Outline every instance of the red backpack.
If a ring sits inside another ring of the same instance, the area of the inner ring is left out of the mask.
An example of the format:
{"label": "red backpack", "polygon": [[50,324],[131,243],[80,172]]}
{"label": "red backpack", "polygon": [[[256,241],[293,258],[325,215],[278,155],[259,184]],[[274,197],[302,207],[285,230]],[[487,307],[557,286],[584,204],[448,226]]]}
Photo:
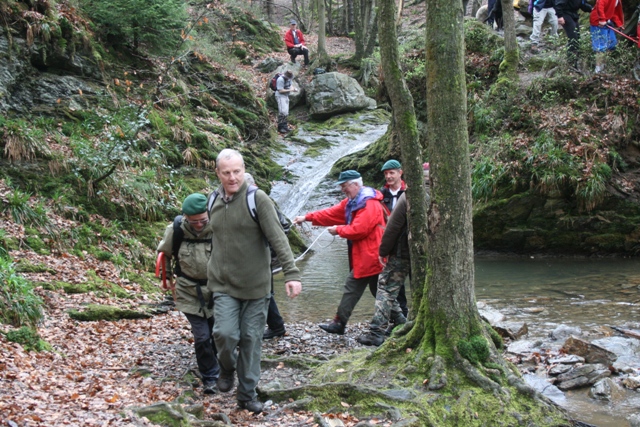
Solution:
{"label": "red backpack", "polygon": [[269,88],[273,91],[277,91],[277,81],[280,76],[282,76],[282,73],[278,73],[274,75],[270,81],[269,86]]}

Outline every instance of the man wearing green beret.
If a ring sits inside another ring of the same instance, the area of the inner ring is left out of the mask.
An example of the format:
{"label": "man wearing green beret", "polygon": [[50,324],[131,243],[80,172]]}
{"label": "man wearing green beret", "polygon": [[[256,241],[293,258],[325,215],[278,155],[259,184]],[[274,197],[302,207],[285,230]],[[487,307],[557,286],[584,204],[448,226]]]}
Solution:
{"label": "man wearing green beret", "polygon": [[176,308],[183,313],[190,323],[193,336],[197,363],[203,382],[203,390],[205,394],[212,394],[216,392],[216,384],[220,370],[216,355],[217,351],[211,335],[214,322],[213,314],[212,293],[207,287],[207,264],[212,250],[211,233],[204,229],[209,221],[207,211],[207,198],[202,194],[196,193],[188,196],[183,202],[182,209],[183,214],[175,218],[174,223],[167,226],[164,236],[158,247],[158,252],[163,252],[167,258],[175,257],[174,273],[176,274]]}
{"label": "man wearing green beret", "polygon": [[[383,195],[383,201],[391,213],[393,211],[401,195],[405,193],[406,189],[406,184],[402,177],[403,172],[401,164],[398,160],[391,159],[384,163],[381,169],[385,177],[385,184],[380,190]],[[397,296],[397,300],[402,311],[403,316],[407,318],[408,310],[405,286],[402,283]],[[393,321],[389,328],[389,334],[395,325],[394,326]]]}

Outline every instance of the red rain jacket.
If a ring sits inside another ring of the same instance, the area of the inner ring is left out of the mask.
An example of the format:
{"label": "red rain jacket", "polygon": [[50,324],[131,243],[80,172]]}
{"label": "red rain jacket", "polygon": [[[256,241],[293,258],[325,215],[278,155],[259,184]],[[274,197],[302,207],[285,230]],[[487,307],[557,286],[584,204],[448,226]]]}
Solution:
{"label": "red rain jacket", "polygon": [[600,22],[605,22],[609,20],[613,21],[616,27],[622,27],[624,24],[623,9],[621,0],[597,0],[590,15],[590,26],[598,26]]}
{"label": "red rain jacket", "polygon": [[353,212],[351,224],[346,225],[346,207],[350,199],[346,198],[338,204],[329,208],[305,214],[306,220],[311,221],[313,225],[326,226],[338,225],[337,232],[339,236],[350,241],[349,250],[349,258],[350,266],[353,271],[353,276],[357,279],[378,274],[383,270],[378,258],[378,252],[385,225],[382,202],[383,196],[379,191],[375,189],[375,197],[368,199],[364,207]]}
{"label": "red rain jacket", "polygon": [[[293,48],[295,44],[294,39],[291,28],[285,33],[285,37],[284,40],[287,47],[287,49]],[[305,42],[304,37],[302,33],[299,29],[296,29],[297,34],[299,42],[299,43],[304,45]]]}

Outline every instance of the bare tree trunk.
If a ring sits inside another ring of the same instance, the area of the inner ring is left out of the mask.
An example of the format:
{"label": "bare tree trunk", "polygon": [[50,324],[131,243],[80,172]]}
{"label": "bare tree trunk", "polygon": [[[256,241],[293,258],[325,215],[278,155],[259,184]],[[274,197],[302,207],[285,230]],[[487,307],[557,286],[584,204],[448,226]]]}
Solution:
{"label": "bare tree trunk", "polygon": [[[330,59],[327,53],[326,48],[326,34],[325,11],[325,5],[324,0],[317,0],[318,26],[318,32],[317,59],[318,60],[314,61],[314,66],[326,66],[330,64]],[[319,64],[315,65],[317,61]]]}
{"label": "bare tree trunk", "polygon": [[265,6],[267,17],[269,21],[273,21],[274,7],[274,0],[265,0]]}
{"label": "bare tree trunk", "polygon": [[361,60],[371,55],[371,53],[366,54],[372,46],[374,46],[377,29],[375,24],[376,14],[374,4],[374,0],[354,0],[355,12],[355,53],[352,59],[353,64],[359,64]]}
{"label": "bare tree trunk", "polygon": [[404,8],[404,0],[398,0],[396,16],[396,23],[395,21],[396,27],[400,26],[401,22],[402,13]]}
{"label": "bare tree trunk", "polygon": [[404,174],[404,179],[410,183],[407,189],[409,235],[411,258],[411,284],[413,308],[420,307],[422,293],[424,286],[426,273],[425,268],[426,237],[427,233],[425,191],[423,184],[422,167],[422,150],[420,144],[413,99],[404,79],[401,67],[400,69],[396,26],[394,19],[395,0],[379,0],[379,12],[378,16],[381,62],[385,84],[391,103],[393,115],[391,137],[391,141],[399,141]]}
{"label": "bare tree trunk", "polygon": [[354,31],[355,25],[355,8],[354,1],[356,0],[346,0],[347,12],[346,10],[347,18],[347,25],[346,30],[347,34],[348,34]]}
{"label": "bare tree trunk", "polygon": [[327,27],[330,35],[335,34],[334,32],[333,21],[333,0],[326,0],[325,3],[325,8],[327,11]]}
{"label": "bare tree trunk", "polygon": [[514,12],[511,0],[501,0],[502,4],[503,16],[505,51],[504,59],[500,66],[500,76],[505,78],[512,82],[517,82],[518,78],[517,69],[519,61],[519,54],[515,30],[515,21]]}

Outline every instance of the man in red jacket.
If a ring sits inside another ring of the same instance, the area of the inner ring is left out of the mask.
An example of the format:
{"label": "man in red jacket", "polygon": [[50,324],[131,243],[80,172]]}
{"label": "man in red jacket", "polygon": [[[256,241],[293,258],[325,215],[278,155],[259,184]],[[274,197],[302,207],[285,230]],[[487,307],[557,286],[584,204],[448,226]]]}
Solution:
{"label": "man in red jacket", "polygon": [[617,27],[622,27],[624,24],[623,10],[621,0],[598,0],[592,10],[590,16],[590,29],[593,49],[596,54],[596,64],[595,73],[600,73],[604,72],[605,51],[614,50],[617,44],[616,33],[608,26]]}
{"label": "man in red jacket", "polygon": [[291,62],[295,64],[296,62],[296,58],[299,54],[304,56],[304,65],[307,66],[309,65],[309,51],[305,44],[304,36],[301,31],[297,29],[297,22],[294,20],[290,20],[290,28],[285,34],[284,40],[287,47],[288,52],[291,58]]}
{"label": "man in red jacket", "polygon": [[383,196],[379,191],[372,188],[363,186],[362,177],[357,171],[348,170],[340,173],[337,183],[341,186],[341,190],[347,197],[335,206],[296,217],[293,222],[298,225],[306,221],[311,221],[313,225],[329,226],[328,232],[333,235],[337,235],[348,240],[349,263],[351,271],[346,280],[343,294],[333,323],[318,325],[324,330],[330,333],[342,335],[353,310],[368,285],[372,295],[376,295],[378,275],[383,269],[378,257],[378,252],[385,225],[385,218],[384,207],[381,202]]}

